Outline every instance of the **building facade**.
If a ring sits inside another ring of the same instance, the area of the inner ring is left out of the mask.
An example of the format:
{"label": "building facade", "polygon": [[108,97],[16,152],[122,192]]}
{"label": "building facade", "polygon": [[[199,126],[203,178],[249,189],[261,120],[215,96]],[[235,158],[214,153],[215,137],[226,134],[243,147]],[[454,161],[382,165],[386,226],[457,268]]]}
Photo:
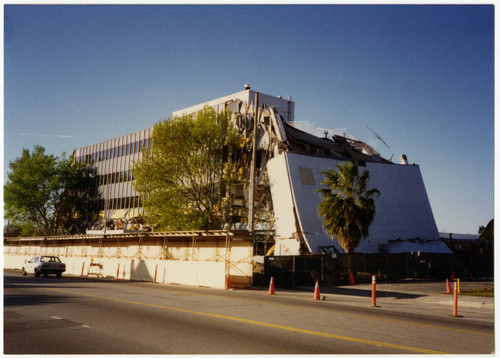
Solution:
{"label": "building facade", "polygon": [[[95,180],[88,182],[98,186],[101,199],[98,207],[91,209],[96,213],[100,212],[100,217],[89,231],[96,231],[108,229],[113,230],[139,229],[142,224],[138,219],[142,213],[141,198],[132,185],[134,178],[131,170],[134,164],[142,159],[142,151],[151,145],[151,139],[152,127],[74,150],[73,157],[76,162],[85,163],[91,167],[94,171]],[[102,223],[109,222],[109,228]]]}
{"label": "building facade", "polygon": [[[250,86],[245,85],[245,90],[226,96],[218,98],[199,104],[173,112],[172,117],[180,116],[184,114],[195,114],[200,111],[206,106],[213,108],[218,113],[226,109],[232,110],[233,114],[242,113],[251,113],[254,108],[254,104],[256,100],[256,91],[251,90]],[[294,122],[294,113],[295,103],[290,99],[283,99],[282,96],[273,96],[261,93],[258,93],[257,104],[257,108],[263,105],[266,107],[275,107],[286,122]]]}

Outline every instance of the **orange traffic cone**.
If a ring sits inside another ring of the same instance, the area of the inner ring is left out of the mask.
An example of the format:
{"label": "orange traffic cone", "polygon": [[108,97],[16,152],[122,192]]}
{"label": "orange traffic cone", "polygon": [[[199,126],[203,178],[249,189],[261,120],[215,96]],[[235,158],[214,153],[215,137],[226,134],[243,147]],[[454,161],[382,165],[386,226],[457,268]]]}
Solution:
{"label": "orange traffic cone", "polygon": [[231,287],[230,278],[228,274],[226,276],[225,285],[225,289],[227,290],[231,289]]}
{"label": "orange traffic cone", "polygon": [[455,280],[454,270],[452,270],[451,275],[451,280]]}
{"label": "orange traffic cone", "polygon": [[350,274],[350,282],[348,282],[352,285],[356,284],[355,283],[354,278],[352,272],[348,273]]}
{"label": "orange traffic cone", "polygon": [[268,295],[275,295],[275,290],[273,277],[271,277],[268,293]]}
{"label": "orange traffic cone", "polygon": [[320,282],[316,281],[314,292],[313,300],[321,300],[319,288],[319,283]]}
{"label": "orange traffic cone", "polygon": [[448,278],[446,278],[446,292],[447,294],[452,293],[450,284]]}

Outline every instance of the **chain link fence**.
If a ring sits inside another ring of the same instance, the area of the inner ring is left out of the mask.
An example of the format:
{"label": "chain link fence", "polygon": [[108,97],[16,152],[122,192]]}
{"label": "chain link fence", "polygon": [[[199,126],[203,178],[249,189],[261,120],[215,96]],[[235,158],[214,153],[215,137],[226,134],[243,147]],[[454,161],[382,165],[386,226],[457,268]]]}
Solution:
{"label": "chain link fence", "polygon": [[[443,280],[447,277],[451,277],[452,271],[455,277],[468,278],[473,274],[477,277],[479,275],[488,276],[489,269],[484,267],[484,261],[476,257],[464,264],[463,258],[453,254],[447,254],[408,252],[410,253],[391,254],[387,253],[367,254],[360,253],[348,254],[340,254],[335,257],[328,255],[284,256],[266,256],[264,262],[264,272],[262,285],[265,286],[273,276],[275,285],[282,288],[290,288],[300,286],[312,286],[317,280],[323,283],[338,284],[344,284],[349,283],[351,272],[356,283],[371,282],[371,276],[375,275],[381,281],[413,279]],[[472,272],[476,269],[477,273]]]}

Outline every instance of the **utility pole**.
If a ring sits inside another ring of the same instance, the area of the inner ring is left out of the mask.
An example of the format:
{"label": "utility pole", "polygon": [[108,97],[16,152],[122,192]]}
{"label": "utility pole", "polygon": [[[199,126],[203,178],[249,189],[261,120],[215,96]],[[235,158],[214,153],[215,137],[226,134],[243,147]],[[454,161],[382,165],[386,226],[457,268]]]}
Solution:
{"label": "utility pole", "polygon": [[255,180],[256,158],[256,152],[258,120],[258,111],[259,93],[255,91],[254,112],[253,132],[252,139],[252,152],[250,172],[249,192],[248,215],[248,231],[253,239],[254,225],[254,208],[255,186]]}

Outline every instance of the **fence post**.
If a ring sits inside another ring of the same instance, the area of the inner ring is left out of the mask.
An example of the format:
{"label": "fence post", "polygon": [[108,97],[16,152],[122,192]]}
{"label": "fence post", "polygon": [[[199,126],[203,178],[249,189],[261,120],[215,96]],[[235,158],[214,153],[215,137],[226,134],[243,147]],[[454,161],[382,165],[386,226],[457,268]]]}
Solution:
{"label": "fence post", "polygon": [[386,253],[384,254],[385,258],[385,277],[386,281],[388,276],[389,276],[388,271],[388,254]]}
{"label": "fence post", "polygon": [[368,268],[367,255],[369,255],[365,253],[364,255],[363,253],[364,263],[364,267],[363,272],[369,272],[370,270]]}
{"label": "fence post", "polygon": [[321,257],[321,280],[324,281],[324,280],[323,271],[324,273],[323,266],[324,261],[323,258],[323,254]]}
{"label": "fence post", "polygon": [[406,268],[406,276],[402,277],[405,278],[410,278],[410,270],[408,257],[410,253],[403,253],[402,256],[404,260],[404,264]]}

